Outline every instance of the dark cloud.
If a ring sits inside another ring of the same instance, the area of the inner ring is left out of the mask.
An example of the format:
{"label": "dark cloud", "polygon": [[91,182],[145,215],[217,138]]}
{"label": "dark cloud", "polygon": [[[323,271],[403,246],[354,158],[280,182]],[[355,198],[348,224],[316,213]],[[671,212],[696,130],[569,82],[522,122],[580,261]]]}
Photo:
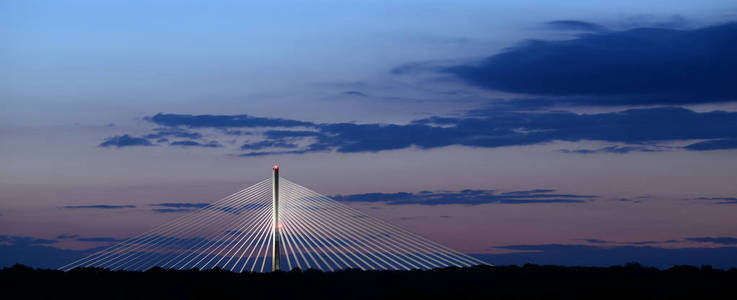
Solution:
{"label": "dark cloud", "polygon": [[632,152],[662,152],[662,149],[654,148],[650,146],[608,146],[603,148],[593,149],[562,149],[558,151],[565,153],[590,154],[601,153],[626,154]]}
{"label": "dark cloud", "polygon": [[654,241],[650,240],[651,241],[643,241],[629,242],[629,244],[636,245],[642,245],[655,244],[662,243],[658,241]]}
{"label": "dark cloud", "polygon": [[701,142],[690,144],[683,148],[694,151],[703,151],[718,150],[733,149],[737,149],[737,138],[730,138],[726,139],[718,139]]}
{"label": "dark cloud", "polygon": [[76,234],[61,234],[63,235],[59,235],[55,238],[60,239],[73,239],[77,241],[88,242],[117,242],[122,241],[111,237],[81,237],[80,235]]}
{"label": "dark cloud", "polygon": [[199,139],[203,136],[200,133],[194,132],[179,128],[175,127],[166,127],[162,128],[155,128],[154,130],[155,132],[150,134],[144,135],[143,138],[150,139],[159,139],[169,137],[181,138],[192,139]]}
{"label": "dark cloud", "polygon": [[[372,152],[406,148],[412,146],[425,149],[454,145],[491,148],[495,147],[529,145],[555,141],[574,141],[589,140],[628,143],[633,144],[660,141],[721,138],[737,136],[737,113],[717,111],[713,112],[699,113],[682,108],[664,107],[666,108],[634,109],[620,112],[593,114],[578,114],[567,112],[538,112],[478,111],[466,118],[440,118],[436,117],[419,120],[407,125],[351,124],[323,124],[318,126],[321,133],[311,145],[312,149],[334,149],[339,152]],[[624,152],[636,149],[616,147],[608,151]]]}
{"label": "dark cloud", "polygon": [[303,154],[308,152],[312,152],[314,151],[302,150],[297,150],[293,151],[259,151],[244,153],[237,156],[244,157],[255,157],[259,156],[276,155],[298,154]]}
{"label": "dark cloud", "polygon": [[79,238],[75,239],[78,241],[87,242],[119,242],[123,240],[119,240],[112,237],[88,237],[86,238]]}
{"label": "dark cloud", "polygon": [[596,239],[585,239],[582,241],[590,242],[588,243],[601,244],[605,244],[610,242],[608,241]]}
{"label": "dark cloud", "polygon": [[451,191],[436,192],[424,191],[416,193],[401,192],[395,193],[371,193],[333,196],[334,200],[346,202],[380,202],[392,205],[406,205],[410,204],[429,205],[447,205],[451,204],[472,205],[476,205],[493,203],[510,204],[564,203],[582,203],[599,197],[595,195],[584,195],[564,194],[554,193],[556,190],[533,190],[498,193],[492,190],[464,190],[455,192]]}
{"label": "dark cloud", "polygon": [[254,143],[246,143],[241,146],[241,150],[258,150],[266,148],[296,148],[299,146],[296,144],[287,142],[279,140],[267,140]]}
{"label": "dark cloud", "polygon": [[59,235],[55,238],[60,239],[75,239],[80,237],[79,235],[75,234],[68,235],[64,234],[60,235]]}
{"label": "dark cloud", "polygon": [[690,238],[686,238],[685,240],[693,242],[706,243],[712,243],[724,245],[737,245],[737,238],[731,237],[694,237]]}
{"label": "dark cloud", "polygon": [[17,246],[31,246],[48,245],[53,244],[58,242],[55,240],[51,240],[47,239],[37,238],[26,236],[16,236],[0,235],[0,243],[2,243]]}
{"label": "dark cloud", "polygon": [[367,96],[363,93],[359,91],[346,91],[342,94],[353,96],[365,97]]}
{"label": "dark cloud", "polygon": [[137,206],[133,205],[81,205],[79,206],[64,206],[64,208],[69,209],[119,209],[130,208],[134,208]]}
{"label": "dark cloud", "polygon": [[117,148],[136,146],[153,146],[153,144],[148,140],[144,138],[134,137],[127,135],[129,134],[125,134],[121,136],[114,136],[107,139],[100,144],[99,143],[99,147],[119,147]]}
{"label": "dark cloud", "polygon": [[513,264],[520,265],[528,263],[544,265],[587,266],[602,266],[621,265],[633,262],[638,262],[644,265],[662,268],[667,268],[677,265],[709,265],[719,268],[729,268],[737,266],[737,247],[697,248],[663,248],[648,246],[572,245],[551,244],[544,244],[540,245],[514,245],[495,247],[500,249],[520,251],[519,252],[500,254],[479,254],[474,256],[493,264],[503,265]]}
{"label": "dark cloud", "polygon": [[[642,28],[616,32],[605,32],[584,35],[574,39],[561,41],[529,41],[487,58],[476,65],[461,65],[449,67],[443,70],[470,84],[487,89],[554,97],[550,101],[556,101],[555,96],[569,104],[598,105],[626,105],[677,104],[736,101],[737,99],[737,58],[734,54],[737,49],[737,22],[693,30]],[[563,24],[583,26],[566,20]]]}
{"label": "dark cloud", "polygon": [[713,201],[716,204],[737,204],[737,197],[699,197],[695,199],[697,200]]}
{"label": "dark cloud", "polygon": [[189,140],[185,140],[183,141],[179,141],[171,142],[170,144],[171,146],[190,147],[199,147],[210,148],[214,148],[223,147],[218,143],[214,141],[213,141],[206,143],[202,143],[195,141]]}
{"label": "dark cloud", "polygon": [[[526,112],[490,109],[479,109],[470,111],[463,117],[433,117],[417,120],[404,125],[389,124],[324,123],[311,125],[310,130],[266,130],[263,134],[264,141],[244,144],[241,148],[246,152],[238,156],[255,156],[332,151],[347,153],[374,152],[414,147],[428,149],[456,145],[488,148],[531,145],[556,141],[576,142],[585,140],[627,144],[609,146],[597,149],[566,149],[561,152],[589,154],[602,153],[658,152],[670,148],[656,145],[656,142],[692,140],[737,140],[737,112],[714,111],[710,112],[699,112],[677,107],[659,107],[592,114],[580,114],[562,111],[538,111]],[[221,146],[214,142],[203,144],[193,141],[172,142],[172,145],[210,147]],[[716,147],[692,146],[683,148],[690,151],[703,151],[712,148],[728,148],[723,145]],[[191,116],[196,119],[200,116]]]}
{"label": "dark cloud", "polygon": [[172,127],[183,126],[193,128],[218,128],[241,127],[293,127],[310,126],[314,125],[313,123],[275,118],[268,118],[254,117],[246,115],[199,115],[177,114],[166,114],[160,113],[152,117],[146,118],[148,120],[159,125]]}
{"label": "dark cloud", "polygon": [[588,243],[602,245],[606,244],[611,245],[647,245],[667,243],[674,243],[683,242],[683,240],[673,240],[657,241],[653,240],[635,241],[612,241],[597,239],[578,239],[584,241]]}
{"label": "dark cloud", "polygon": [[159,203],[157,204],[151,204],[151,206],[165,207],[178,208],[202,208],[207,206],[211,204],[205,203]]}
{"label": "dark cloud", "polygon": [[621,198],[617,200],[620,202],[627,202],[637,204],[641,203],[643,201],[640,199],[635,199],[625,198]]}
{"label": "dark cloud", "polygon": [[150,205],[158,208],[152,209],[153,212],[160,213],[177,213],[192,212],[198,209],[203,208],[208,206],[210,204],[204,203],[160,203],[156,204],[152,204]]}
{"label": "dark cloud", "polygon": [[590,32],[605,32],[609,30],[605,27],[597,24],[581,21],[573,20],[554,20],[546,23],[547,26],[554,29],[567,30],[579,31]]}

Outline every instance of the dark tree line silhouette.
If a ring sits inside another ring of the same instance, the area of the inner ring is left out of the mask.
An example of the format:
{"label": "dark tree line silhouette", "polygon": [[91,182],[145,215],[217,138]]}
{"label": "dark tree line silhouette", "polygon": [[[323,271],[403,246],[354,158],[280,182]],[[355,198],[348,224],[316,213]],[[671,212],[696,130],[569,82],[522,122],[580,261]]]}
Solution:
{"label": "dark tree line silhouette", "polygon": [[179,271],[156,268],[143,272],[118,271],[90,268],[75,269],[68,272],[31,268],[19,265],[0,270],[0,283],[3,287],[3,294],[22,299],[216,299],[220,298],[241,299],[711,299],[734,299],[737,292],[737,269],[722,270],[709,267],[677,266],[664,270],[645,267],[634,263],[623,266],[603,267],[571,267],[530,265],[518,266],[480,266],[468,268],[449,268],[424,271],[371,271],[349,270],[328,273],[313,270],[270,273],[234,273],[220,269]]}

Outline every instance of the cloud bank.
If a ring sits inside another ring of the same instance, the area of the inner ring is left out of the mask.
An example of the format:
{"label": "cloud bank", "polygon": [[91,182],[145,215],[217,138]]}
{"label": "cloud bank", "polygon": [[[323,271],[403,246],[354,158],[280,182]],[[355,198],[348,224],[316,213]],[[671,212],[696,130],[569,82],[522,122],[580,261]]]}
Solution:
{"label": "cloud bank", "polygon": [[137,206],[133,205],[81,205],[79,206],[64,206],[64,208],[69,209],[103,209],[108,210],[119,209],[130,208],[134,208]]}
{"label": "cloud bank", "polygon": [[[678,107],[661,107],[642,109],[632,109],[616,112],[583,114],[561,111],[539,112],[522,112],[488,109],[470,111],[463,117],[433,117],[416,120],[408,124],[313,123],[294,120],[276,119],[236,116],[206,116],[206,120],[213,119],[221,121],[205,122],[198,115],[166,115],[168,119],[174,119],[177,126],[226,130],[242,123],[238,121],[227,121],[245,119],[247,126],[252,126],[256,120],[267,120],[260,127],[262,131],[249,134],[251,138],[262,139],[241,144],[242,156],[254,156],[280,154],[302,154],[312,152],[331,151],[347,153],[374,152],[409,148],[429,149],[455,145],[487,148],[532,145],[557,141],[577,142],[586,140],[629,144],[611,146],[599,149],[562,150],[562,152],[584,154],[599,153],[660,152],[665,148],[645,144],[658,142],[692,140],[703,140],[684,146],[685,150],[694,151],[737,149],[737,119],[737,113],[724,111],[698,112]],[[178,146],[221,147],[221,143],[213,142],[182,141],[170,143]],[[300,124],[296,130],[283,129],[285,124]],[[100,144],[114,143],[122,139],[115,137]],[[137,145],[147,146],[154,143],[147,140]],[[276,123],[278,127],[267,127]]]}
{"label": "cloud bank", "polygon": [[208,206],[210,204],[204,203],[160,203],[156,204],[151,204],[151,206],[158,207],[151,210],[154,212],[159,213],[179,213],[192,212],[198,209],[203,208]]}
{"label": "cloud bank", "polygon": [[562,28],[595,31],[599,33],[583,35],[570,40],[556,41],[531,40],[488,57],[479,63],[450,66],[442,70],[471,85],[492,90],[563,98],[550,100],[583,105],[626,105],[685,104],[736,101],[737,94],[737,57],[733,54],[737,49],[737,22],[693,30],[641,28],[624,31],[606,31],[589,23],[568,20],[550,22],[551,26]]}

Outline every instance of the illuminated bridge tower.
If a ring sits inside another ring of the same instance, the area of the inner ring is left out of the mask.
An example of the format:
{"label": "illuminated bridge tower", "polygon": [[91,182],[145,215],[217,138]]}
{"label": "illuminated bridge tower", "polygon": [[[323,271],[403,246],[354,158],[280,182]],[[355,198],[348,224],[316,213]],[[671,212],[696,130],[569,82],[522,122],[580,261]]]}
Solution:
{"label": "illuminated bridge tower", "polygon": [[278,165],[273,165],[273,174],[272,181],[273,185],[272,202],[272,237],[273,235],[272,244],[272,271],[280,270],[280,255],[281,257],[280,248],[280,229],[281,225],[279,221],[279,169]]}

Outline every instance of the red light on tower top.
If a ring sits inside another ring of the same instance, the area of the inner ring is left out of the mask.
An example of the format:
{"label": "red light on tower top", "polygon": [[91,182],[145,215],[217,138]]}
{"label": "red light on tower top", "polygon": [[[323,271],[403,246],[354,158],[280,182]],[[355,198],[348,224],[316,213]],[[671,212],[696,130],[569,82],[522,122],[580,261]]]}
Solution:
{"label": "red light on tower top", "polygon": [[273,167],[273,170],[278,170],[279,168],[279,166],[275,164]]}

